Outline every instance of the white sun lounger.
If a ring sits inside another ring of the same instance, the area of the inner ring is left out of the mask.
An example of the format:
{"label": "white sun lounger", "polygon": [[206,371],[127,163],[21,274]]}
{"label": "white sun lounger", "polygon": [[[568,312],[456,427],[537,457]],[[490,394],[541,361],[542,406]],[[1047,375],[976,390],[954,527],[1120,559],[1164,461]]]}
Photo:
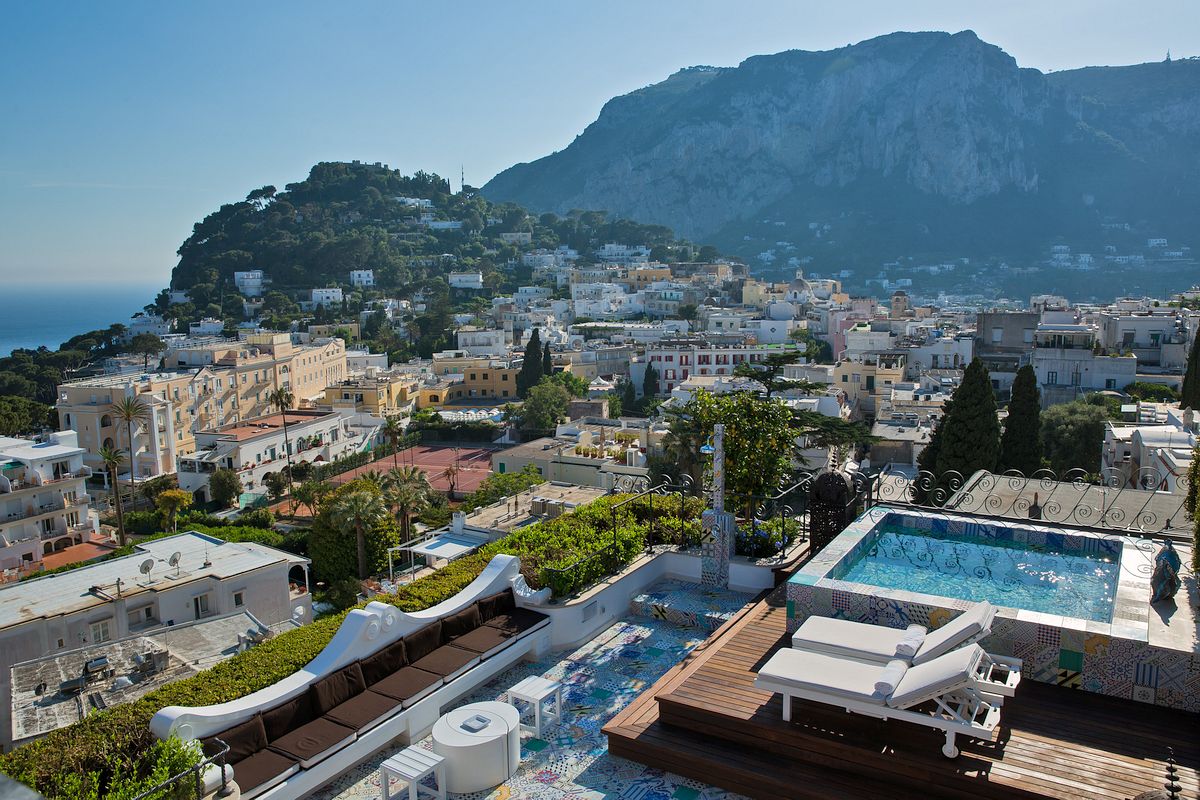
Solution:
{"label": "white sun lounger", "polygon": [[[819,616],[808,617],[791,637],[792,648],[871,662],[884,663],[894,659],[904,660],[912,665],[919,665],[956,649],[976,643],[990,634],[996,608],[986,601],[977,604],[932,632],[919,625],[910,625],[906,630]],[[1017,659],[992,657],[1009,669],[1019,671],[1022,663]],[[906,643],[911,649],[901,649]]]}
{"label": "white sun lounger", "polygon": [[[783,694],[783,720],[790,720],[792,697],[844,708],[849,712],[887,720],[891,719],[930,727],[945,732],[946,738],[942,753],[951,759],[959,755],[954,738],[959,734],[989,740],[1000,719],[1001,701],[998,682],[990,679],[990,659],[977,644],[948,653],[911,667],[898,659],[886,664],[871,663],[797,649],[780,649],[759,670],[754,686]],[[1010,693],[1016,686],[1017,673],[1010,673],[1004,688]],[[913,710],[928,701],[934,704],[926,710]]]}

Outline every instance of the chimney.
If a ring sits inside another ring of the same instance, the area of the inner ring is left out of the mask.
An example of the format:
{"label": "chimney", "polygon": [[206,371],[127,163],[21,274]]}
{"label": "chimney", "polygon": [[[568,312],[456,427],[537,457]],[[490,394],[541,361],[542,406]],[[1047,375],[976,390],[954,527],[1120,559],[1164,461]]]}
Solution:
{"label": "chimney", "polygon": [[461,511],[456,511],[452,513],[451,526],[451,532],[457,534],[462,534],[464,531],[466,514]]}

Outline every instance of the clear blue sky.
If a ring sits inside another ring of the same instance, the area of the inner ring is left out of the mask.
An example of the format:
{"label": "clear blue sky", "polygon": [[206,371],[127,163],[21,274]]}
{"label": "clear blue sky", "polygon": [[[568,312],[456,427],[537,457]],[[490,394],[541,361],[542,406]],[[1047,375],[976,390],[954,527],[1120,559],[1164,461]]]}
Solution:
{"label": "clear blue sky", "polygon": [[828,2],[727,0],[564,2],[326,2],[184,3],[8,2],[0,8],[0,293],[5,282],[92,281],[167,282],[176,247],[204,214],[258,186],[300,180],[315,161],[355,158],[444,174],[457,189],[460,164],[472,185],[480,185],[501,169],[561,149],[596,116],[604,101],[695,64],[734,65],[747,56],[790,49],[829,49],[897,30],[971,30],[1013,55],[1021,65],[1047,70],[1099,64],[1124,64],[1200,54],[1200,5],[1194,0],[1134,3],[1127,0],[975,0]]}

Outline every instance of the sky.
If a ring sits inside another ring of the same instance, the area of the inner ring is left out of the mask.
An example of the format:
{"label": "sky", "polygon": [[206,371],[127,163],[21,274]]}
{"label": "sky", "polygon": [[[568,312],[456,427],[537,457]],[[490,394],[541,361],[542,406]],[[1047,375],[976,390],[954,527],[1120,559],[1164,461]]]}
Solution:
{"label": "sky", "polygon": [[1028,66],[1047,71],[1102,64],[1127,64],[1200,54],[1200,2],[1132,0],[918,0],[804,1],[653,0],[473,2],[326,2],[184,3],[141,0],[105,2],[0,3],[0,285],[77,282],[166,286],[177,248],[204,215],[257,187],[298,181],[320,160],[381,161],[409,173],[422,168],[478,187],[506,167],[563,149],[593,119],[607,99],[663,79],[681,67],[701,64],[731,66],[752,55],[792,49],[827,50],[898,30],[972,30]]}

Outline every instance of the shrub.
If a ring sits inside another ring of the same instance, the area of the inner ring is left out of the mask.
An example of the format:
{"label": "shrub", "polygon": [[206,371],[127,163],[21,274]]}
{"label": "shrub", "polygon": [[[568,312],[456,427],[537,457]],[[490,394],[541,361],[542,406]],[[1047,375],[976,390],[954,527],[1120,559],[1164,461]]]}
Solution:
{"label": "shrub", "polygon": [[794,519],[774,517],[761,524],[754,520],[747,526],[739,526],[736,536],[735,551],[737,555],[753,558],[768,558],[777,555],[791,547],[800,533],[800,523]]}
{"label": "shrub", "polygon": [[237,501],[243,490],[243,486],[239,476],[233,470],[226,468],[219,468],[212,473],[209,479],[209,489],[214,502],[222,508],[232,507]]}
{"label": "shrub", "polygon": [[[357,553],[354,533],[341,530],[333,523],[333,513],[339,499],[358,490],[379,494],[379,488],[366,480],[357,479],[334,489],[323,502],[321,511],[314,520],[308,540],[308,549],[316,579],[330,583],[357,575]],[[388,516],[366,534],[368,570],[377,574],[387,569],[387,549],[401,544],[401,536],[395,520]]]}
{"label": "shrub", "polygon": [[124,520],[127,534],[147,537],[162,530],[162,519],[159,511],[132,511],[124,513]]}
{"label": "shrub", "polygon": [[239,514],[233,524],[257,528],[272,528],[276,521],[274,514],[268,508],[258,508]]}

